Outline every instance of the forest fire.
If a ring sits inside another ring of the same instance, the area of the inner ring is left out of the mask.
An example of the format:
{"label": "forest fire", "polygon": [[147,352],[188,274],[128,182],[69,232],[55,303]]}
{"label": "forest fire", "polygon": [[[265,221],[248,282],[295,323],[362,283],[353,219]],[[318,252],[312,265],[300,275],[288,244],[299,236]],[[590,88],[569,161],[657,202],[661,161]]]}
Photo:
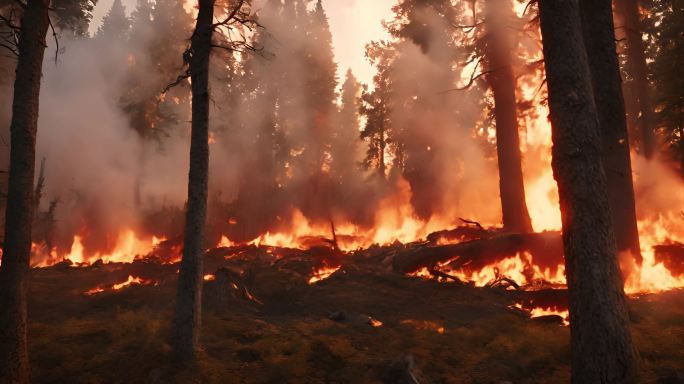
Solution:
{"label": "forest fire", "polygon": [[63,376],[75,382],[185,382],[189,381],[417,383],[444,382],[684,383],[684,342],[675,336],[684,332],[684,144],[681,80],[684,8],[679,2],[613,1],[413,0],[341,1],[305,0],[152,0],[112,0],[106,13],[95,1],[61,8],[47,0],[0,1],[0,68],[0,224],[0,383],[52,382]]}
{"label": "forest fire", "polygon": [[[364,230],[350,223],[335,224],[336,246],[346,253],[367,249],[373,245],[388,246],[394,243],[411,243],[423,241],[431,234],[448,226],[449,220],[438,217],[425,222],[413,217],[410,201],[410,189],[406,189],[407,196],[392,200],[400,203],[397,207],[385,202],[377,214],[376,227]],[[625,289],[629,294],[652,293],[684,286],[684,274],[680,271],[671,271],[657,259],[653,248],[659,245],[684,241],[684,230],[681,213],[666,211],[658,213],[645,213],[646,218],[638,222],[639,226],[643,260],[641,265],[633,265],[634,270],[625,283]],[[471,282],[481,288],[503,277],[511,280],[519,286],[529,286],[541,281],[550,284],[563,285],[565,281],[563,258],[542,266],[536,263],[532,254],[521,252],[474,269],[467,267],[452,269],[448,262],[437,263],[436,268],[463,281]],[[120,232],[111,251],[91,254],[85,254],[81,236],[75,235],[69,252],[59,256],[53,251],[47,255],[42,247],[34,244],[34,260],[43,260],[33,265],[37,267],[46,267],[67,259],[75,266],[87,266],[99,260],[105,263],[129,263],[153,254],[155,249],[167,242],[166,238],[153,236],[146,239],[137,235],[134,231],[126,229]],[[294,210],[288,232],[266,233],[241,245],[252,245],[257,247],[307,249],[315,239],[324,239],[330,236],[330,224],[312,224],[300,211]],[[537,230],[555,230],[560,228],[556,222],[558,215],[557,199],[546,181],[539,181],[552,176],[546,171],[536,182],[541,191],[531,187],[529,201],[530,211],[542,213],[538,216],[532,215]],[[309,279],[309,284],[325,279],[341,267],[318,268]],[[227,248],[241,246],[223,234],[216,246]],[[457,244],[464,240],[437,237],[437,245]],[[425,267],[411,275],[426,277],[434,277]],[[177,255],[165,261],[171,263],[180,260],[180,246],[176,246],[173,252]],[[682,184],[673,177],[668,181],[682,188]],[[544,199],[531,197],[544,195]],[[535,181],[529,181],[529,185],[535,185]],[[543,207],[555,207],[550,210]]]}

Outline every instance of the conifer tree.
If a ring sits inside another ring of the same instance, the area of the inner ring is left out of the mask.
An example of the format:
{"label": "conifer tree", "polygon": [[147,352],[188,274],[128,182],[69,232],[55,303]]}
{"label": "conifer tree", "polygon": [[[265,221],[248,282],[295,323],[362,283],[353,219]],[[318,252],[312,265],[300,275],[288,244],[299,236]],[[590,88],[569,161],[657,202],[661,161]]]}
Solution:
{"label": "conifer tree", "polygon": [[130,26],[130,22],[125,13],[125,9],[121,0],[114,0],[110,9],[107,14],[103,17],[102,22],[96,33],[96,38],[100,38],[105,37],[114,41],[118,41],[123,42],[127,39]]}

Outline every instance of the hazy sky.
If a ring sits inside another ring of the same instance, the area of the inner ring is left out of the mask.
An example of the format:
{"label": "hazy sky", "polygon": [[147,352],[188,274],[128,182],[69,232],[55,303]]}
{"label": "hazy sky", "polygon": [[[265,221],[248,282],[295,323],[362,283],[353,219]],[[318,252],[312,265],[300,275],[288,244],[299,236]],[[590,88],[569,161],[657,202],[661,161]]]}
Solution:
{"label": "hazy sky", "polygon": [[[331,29],[336,60],[339,66],[338,72],[341,82],[347,69],[351,68],[359,80],[368,84],[372,81],[374,70],[366,61],[364,57],[364,48],[366,43],[372,40],[382,39],[388,37],[380,24],[381,20],[389,18],[391,14],[391,7],[397,0],[323,0],[323,5],[329,18]],[[110,8],[113,0],[99,0],[94,11],[94,21],[90,28],[92,33],[99,25],[102,17]],[[135,6],[136,0],[122,0],[129,14]]]}

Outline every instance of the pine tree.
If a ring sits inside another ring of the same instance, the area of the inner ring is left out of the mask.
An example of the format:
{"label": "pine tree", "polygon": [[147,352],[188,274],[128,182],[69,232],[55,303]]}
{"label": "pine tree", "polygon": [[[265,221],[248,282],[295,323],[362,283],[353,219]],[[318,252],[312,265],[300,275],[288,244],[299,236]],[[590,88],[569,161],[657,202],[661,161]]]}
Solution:
{"label": "pine tree", "polygon": [[332,194],[329,175],[330,164],[329,158],[333,124],[336,110],[335,106],[337,81],[336,76],[337,65],[334,61],[332,38],[327,17],[319,0],[311,12],[307,12],[305,2],[297,1],[294,9],[300,21],[298,26],[304,34],[305,39],[297,58],[304,69],[302,87],[306,90],[301,105],[306,113],[299,129],[299,134],[304,134],[307,140],[296,162],[298,173],[296,180],[302,192],[298,197],[297,204],[305,215],[312,218],[321,218],[329,216],[331,194]]}
{"label": "pine tree", "polygon": [[571,380],[574,384],[594,383],[627,384],[637,382],[637,355],[633,346],[629,326],[628,310],[617,260],[617,251],[608,198],[606,177],[602,164],[599,118],[593,98],[591,76],[584,44],[577,0],[542,0],[538,3],[548,87],[553,146],[552,153],[552,165],[558,186],[569,302],[572,351]]}
{"label": "pine tree", "polygon": [[341,105],[339,114],[333,134],[331,146],[331,154],[332,160],[330,173],[337,181],[342,182],[347,179],[350,175],[355,173],[358,165],[359,159],[358,153],[360,140],[359,136],[360,132],[359,127],[360,98],[362,89],[350,68],[346,74],[345,80],[342,86],[341,93]]}
{"label": "pine tree", "polygon": [[55,14],[56,18],[53,22],[56,27],[64,31],[68,31],[72,33],[76,36],[82,37],[87,36],[89,25],[92,19],[92,14],[96,1],[90,0],[53,0],[51,4],[51,8]]}
{"label": "pine tree", "polygon": [[208,189],[209,139],[209,65],[213,28],[214,0],[199,0],[199,11],[195,30],[192,36],[190,49],[193,53],[188,62],[192,85],[192,127],[190,153],[190,164],[183,253],[179,274],[172,338],[174,357],[181,362],[194,360],[198,346],[201,323],[202,299],[204,238],[206,219]]}
{"label": "pine tree", "polygon": [[657,142],[654,127],[653,107],[651,99],[651,87],[649,83],[645,45],[642,35],[643,31],[640,10],[640,0],[615,0],[615,10],[622,24],[618,28],[624,32],[627,46],[626,63],[626,70],[631,80],[624,85],[632,89],[625,93],[634,99],[630,103],[629,99],[626,106],[633,106],[627,110],[632,117],[632,123],[639,127],[639,148],[641,152],[647,159],[651,159],[655,155]]}
{"label": "pine tree", "polygon": [[14,89],[11,125],[10,165],[2,261],[0,268],[0,347],[0,383],[29,383],[29,368],[27,338],[27,297],[30,262],[34,198],[35,150],[39,108],[41,74],[45,49],[45,40],[49,23],[48,9],[51,3],[47,0],[29,0],[23,12],[18,47],[18,58]]}
{"label": "pine tree", "polygon": [[680,173],[684,178],[684,78],[681,74],[681,69],[684,65],[684,4],[681,0],[670,2],[654,2],[654,8],[651,13],[656,15],[653,25],[648,32],[655,37],[652,42],[653,59],[649,68],[654,86],[654,103],[656,111],[655,119],[658,127],[664,132],[672,157],[678,161]]}
{"label": "pine tree", "polygon": [[637,222],[629,143],[621,78],[616,49],[611,0],[579,0],[584,38],[591,73],[594,96],[600,123],[602,144],[602,161],[607,179],[608,192],[619,255],[622,259],[623,274],[626,278],[631,273],[634,260],[641,264],[641,255]]}
{"label": "pine tree", "polygon": [[362,103],[360,111],[367,121],[361,133],[361,138],[367,141],[368,149],[363,163],[367,169],[374,169],[381,177],[385,179],[388,162],[386,157],[388,148],[391,148],[395,168],[402,173],[404,166],[404,146],[393,128],[391,119],[392,105],[392,81],[390,75],[391,67],[395,51],[387,42],[373,42],[366,46],[366,57],[376,68],[376,73],[373,78],[374,88],[371,92],[365,85],[361,98]]}
{"label": "pine tree", "polygon": [[115,0],[107,14],[103,17],[101,25],[96,33],[96,38],[105,38],[110,39],[113,41],[118,41],[123,42],[127,40],[129,28],[130,28],[130,22],[125,13],[125,9],[121,0]]}
{"label": "pine tree", "polygon": [[307,38],[303,53],[303,64],[306,69],[304,84],[307,90],[305,102],[309,115],[306,124],[313,140],[313,146],[306,149],[305,157],[312,175],[319,174],[326,161],[326,153],[330,144],[332,119],[335,108],[334,103],[336,98],[335,89],[337,85],[336,73],[337,65],[334,61],[332,46],[332,38],[326,14],[319,0],[309,17],[307,32]]}
{"label": "pine tree", "polygon": [[516,95],[516,79],[514,75],[512,59],[510,52],[512,45],[509,31],[514,15],[511,2],[507,0],[487,0],[485,4],[486,12],[485,18],[486,34],[483,39],[485,60],[488,73],[486,78],[492,92],[494,101],[494,113],[496,124],[497,157],[498,161],[500,194],[504,229],[509,231],[525,233],[533,231],[526,203],[518,127],[518,121]]}

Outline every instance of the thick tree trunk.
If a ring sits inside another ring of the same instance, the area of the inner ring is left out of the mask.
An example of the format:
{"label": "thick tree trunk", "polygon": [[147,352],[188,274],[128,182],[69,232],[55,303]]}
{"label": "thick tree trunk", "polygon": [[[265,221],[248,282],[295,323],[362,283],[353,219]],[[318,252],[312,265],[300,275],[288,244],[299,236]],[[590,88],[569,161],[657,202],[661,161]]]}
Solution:
{"label": "thick tree trunk", "polygon": [[640,114],[639,119],[639,124],[641,136],[641,149],[643,154],[647,159],[651,159],[654,155],[656,144],[656,140],[653,125],[654,120],[649,87],[647,65],[646,60],[645,47],[641,32],[638,0],[616,0],[616,10],[621,18],[627,41],[627,64],[628,70],[633,78],[634,84],[634,95],[638,100],[638,106]]}
{"label": "thick tree trunk", "polygon": [[4,244],[2,262],[0,269],[0,383],[29,383],[29,367],[26,335],[27,327],[27,310],[26,305],[27,281],[30,265],[31,234],[34,206],[33,186],[35,167],[35,147],[39,106],[40,87],[46,35],[49,23],[48,12],[49,0],[28,0],[21,23],[22,28],[19,43],[19,55],[16,72],[11,127],[10,163]]}
{"label": "thick tree trunk", "polygon": [[617,58],[611,0],[579,0],[584,40],[590,69],[592,76],[593,92],[600,124],[602,144],[602,159],[607,180],[608,194],[618,251],[624,278],[629,277],[634,259],[640,264],[642,260],[637,225],[631,163],[624,100],[619,65]]}
{"label": "thick tree trunk", "polygon": [[209,139],[208,135],[209,115],[209,89],[208,85],[209,63],[213,26],[212,28],[214,0],[199,0],[199,11],[195,31],[191,40],[190,57],[189,61],[192,84],[192,124],[187,208],[184,235],[184,247],[179,276],[176,308],[173,329],[173,351],[176,359],[182,361],[194,360],[200,332],[203,265],[203,244],[206,218],[208,186]]}
{"label": "thick tree trunk", "polygon": [[552,126],[553,152],[552,164],[558,187],[563,229],[562,233],[566,263],[566,273],[569,292],[570,322],[572,345],[572,382],[578,384],[635,383],[638,368],[636,351],[633,346],[629,326],[627,305],[616,255],[617,251],[608,198],[606,177],[602,166],[599,119],[594,102],[589,66],[583,41],[577,0],[539,0],[540,19],[549,96],[550,115]]}
{"label": "thick tree trunk", "polygon": [[518,127],[516,96],[515,93],[516,83],[511,64],[508,26],[513,12],[511,3],[506,0],[487,0],[486,5],[487,9],[486,22],[487,31],[486,40],[486,60],[489,73],[487,80],[493,92],[495,108],[496,131],[500,194],[504,229],[511,232],[520,233],[527,233],[532,232],[532,226],[526,203]]}

